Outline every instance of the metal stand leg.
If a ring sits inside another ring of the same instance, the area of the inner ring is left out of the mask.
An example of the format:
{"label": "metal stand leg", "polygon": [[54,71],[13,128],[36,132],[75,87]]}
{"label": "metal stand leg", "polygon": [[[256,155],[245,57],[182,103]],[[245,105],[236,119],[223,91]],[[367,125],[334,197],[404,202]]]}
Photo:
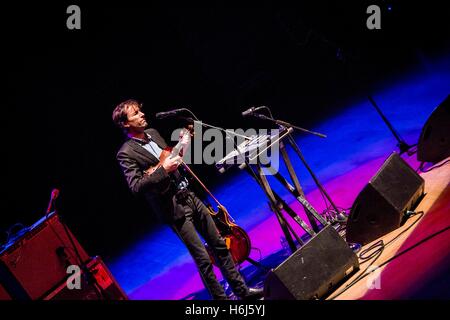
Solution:
{"label": "metal stand leg", "polygon": [[336,214],[340,214],[338,209],[328,194],[325,189],[319,181],[307,163],[300,150],[300,149],[296,143],[294,138],[289,134],[288,136],[288,140],[290,144],[301,160],[310,174],[313,179],[320,190],[330,203],[334,210],[335,210]]}
{"label": "metal stand leg", "polygon": [[328,224],[326,220],[316,211],[306,199],[303,193],[303,195],[298,194],[295,189],[279,172],[274,172],[276,171],[272,168],[267,168],[273,172],[273,174],[282,185],[300,202],[307,213],[308,217],[315,221],[314,218],[316,219],[324,226]]}
{"label": "metal stand leg", "polygon": [[[292,237],[290,231],[293,231],[288,223],[282,215],[280,203],[277,201],[271,188],[260,166],[256,165],[258,172],[259,181],[258,182],[269,199],[270,200],[270,204],[272,211],[274,211],[291,250],[293,254],[297,249]],[[296,238],[301,239],[296,235],[294,231],[293,233]]]}
{"label": "metal stand leg", "polygon": [[[305,197],[303,190],[300,185],[300,183],[287,153],[283,142],[280,142],[280,150],[285,163],[292,181],[293,181],[295,188],[291,186],[289,187],[285,186],[296,198],[300,196]],[[306,215],[314,231],[318,233],[319,229],[315,220],[311,215],[309,210],[304,207]],[[279,179],[282,175],[277,172],[277,176]]]}

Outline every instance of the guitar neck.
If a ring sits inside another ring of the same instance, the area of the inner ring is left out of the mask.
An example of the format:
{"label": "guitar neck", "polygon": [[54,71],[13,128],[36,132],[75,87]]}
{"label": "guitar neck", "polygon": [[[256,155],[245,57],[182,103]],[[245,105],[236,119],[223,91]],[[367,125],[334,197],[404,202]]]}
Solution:
{"label": "guitar neck", "polygon": [[176,156],[180,154],[182,145],[181,146],[181,142],[178,142],[176,146],[172,148],[172,150],[170,156],[171,158]]}
{"label": "guitar neck", "polygon": [[[171,158],[179,155],[182,150],[183,144],[181,139],[172,149],[170,156]],[[184,129],[184,131],[183,136],[187,134],[189,135],[189,131],[188,133],[186,129]],[[184,149],[183,152],[184,154]]]}
{"label": "guitar neck", "polygon": [[222,206],[220,203],[210,191],[197,176],[183,160],[182,163],[182,164],[185,169],[193,176],[202,187],[208,194],[217,204],[218,206]]}

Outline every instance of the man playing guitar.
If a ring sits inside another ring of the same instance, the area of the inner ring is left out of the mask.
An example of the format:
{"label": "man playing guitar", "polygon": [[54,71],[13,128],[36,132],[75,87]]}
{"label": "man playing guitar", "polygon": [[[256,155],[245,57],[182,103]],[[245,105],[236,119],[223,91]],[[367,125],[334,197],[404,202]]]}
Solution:
{"label": "man playing guitar", "polygon": [[[189,188],[187,181],[178,170],[182,158],[178,154],[167,156],[167,144],[155,129],[147,128],[148,124],[141,109],[141,104],[135,100],[128,100],[121,103],[114,109],[112,117],[115,124],[122,129],[128,138],[117,153],[117,158],[132,193],[144,196],[154,212],[162,222],[169,224],[173,230],[187,247],[197,266],[203,283],[213,299],[228,299],[213,270],[213,266],[209,255],[198,234],[200,233],[212,251],[223,275],[238,298],[243,299],[256,299],[261,298],[263,294],[262,289],[249,288],[238,271],[224,240],[219,233],[209,211],[203,203]],[[183,135],[179,144],[187,146],[189,135]]]}

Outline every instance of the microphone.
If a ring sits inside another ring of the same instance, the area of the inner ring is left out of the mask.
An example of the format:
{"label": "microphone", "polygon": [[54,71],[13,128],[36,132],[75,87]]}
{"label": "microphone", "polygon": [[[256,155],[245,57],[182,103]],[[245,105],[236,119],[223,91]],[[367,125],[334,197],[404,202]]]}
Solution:
{"label": "microphone", "polygon": [[176,109],[164,112],[160,112],[155,115],[156,119],[162,119],[167,117],[174,116],[181,112],[185,110],[184,108],[180,109]]}
{"label": "microphone", "polygon": [[248,109],[243,112],[242,111],[242,116],[246,116],[250,115],[259,110],[265,108],[265,106],[261,106],[259,107],[252,107]]}
{"label": "microphone", "polygon": [[59,189],[56,189],[56,188],[52,190],[51,195],[51,199],[55,200],[59,195],[59,191],[60,193]]}
{"label": "microphone", "polygon": [[52,190],[50,199],[46,213],[47,214],[49,214],[53,206],[54,202],[57,198],[59,195],[59,189],[56,189],[56,188]]}

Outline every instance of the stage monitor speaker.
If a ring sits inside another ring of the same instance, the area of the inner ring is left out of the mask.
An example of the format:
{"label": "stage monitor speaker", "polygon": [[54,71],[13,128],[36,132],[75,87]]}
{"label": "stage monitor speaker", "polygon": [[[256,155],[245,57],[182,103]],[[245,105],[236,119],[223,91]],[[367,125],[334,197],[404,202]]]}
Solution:
{"label": "stage monitor speaker", "polygon": [[374,176],[359,194],[354,202],[347,222],[346,231],[346,241],[353,243],[366,244],[400,227],[407,211],[415,208],[424,195],[424,179],[414,171],[398,154],[394,152],[388,158]]}
{"label": "stage monitor speaker", "polygon": [[266,279],[264,287],[264,295],[266,300],[304,300],[319,299],[323,297],[351,274],[359,269],[359,263],[356,254],[351,250],[346,242],[331,225],[328,225],[275,269],[270,271]]}
{"label": "stage monitor speaker", "polygon": [[69,289],[67,282],[68,277],[62,281],[45,296],[42,300],[128,300],[127,296],[101,258],[97,256],[87,263],[87,269],[90,276],[87,275],[82,269],[80,274],[79,272],[81,286],[79,289],[75,288]]}
{"label": "stage monitor speaker", "polygon": [[430,162],[434,164],[443,160],[450,156],[450,94],[439,106],[435,108],[423,127],[420,136],[417,149],[417,159],[422,162]]}
{"label": "stage monitor speaker", "polygon": [[29,299],[33,300],[40,299],[50,289],[60,282],[63,278],[67,277],[67,267],[70,265],[79,265],[80,263],[75,252],[75,247],[79,254],[83,263],[89,260],[89,256],[76,239],[71,232],[56,213],[53,213],[47,217],[43,217],[19,237],[5,246],[5,249],[0,252],[0,273],[5,276],[0,281],[5,289],[13,299]]}

